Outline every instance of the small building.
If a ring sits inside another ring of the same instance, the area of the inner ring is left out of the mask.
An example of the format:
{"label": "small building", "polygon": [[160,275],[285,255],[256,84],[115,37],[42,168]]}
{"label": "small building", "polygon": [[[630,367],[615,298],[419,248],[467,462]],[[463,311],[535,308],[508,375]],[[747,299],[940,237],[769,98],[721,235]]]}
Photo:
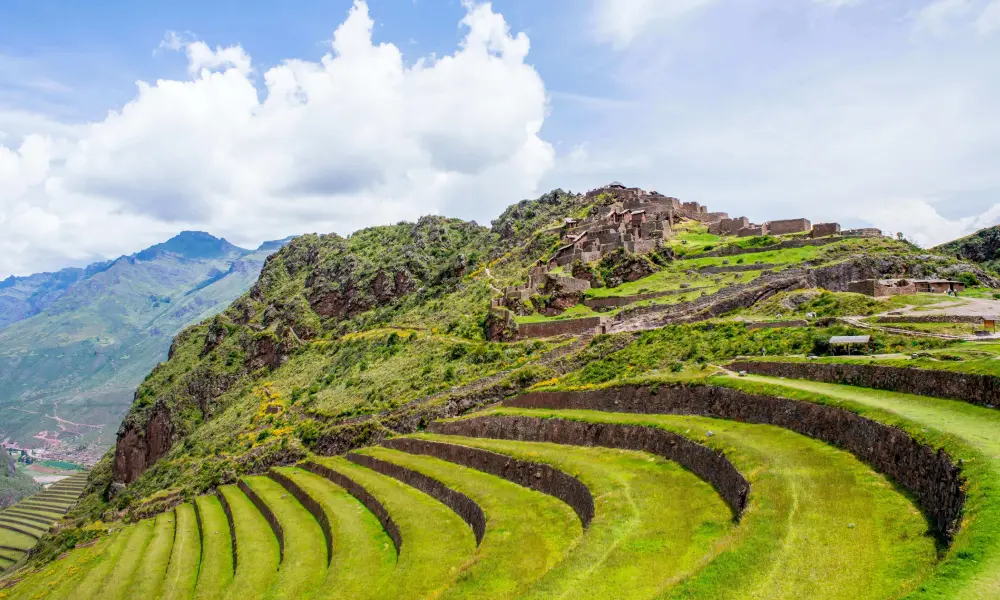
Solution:
{"label": "small building", "polygon": [[872,337],[866,334],[861,336],[832,336],[829,341],[830,348],[841,349],[845,349],[847,354],[851,354],[853,350],[858,349],[863,351],[867,351]]}
{"label": "small building", "polygon": [[773,221],[768,222],[767,225],[769,232],[774,235],[783,235],[810,231],[812,228],[810,220],[803,218],[792,219]]}
{"label": "small building", "polygon": [[996,332],[997,316],[995,315],[982,315],[984,329],[991,330],[995,333]]}
{"label": "small building", "polygon": [[910,295],[918,293],[955,293],[964,291],[965,287],[963,282],[948,280],[873,279],[849,282],[848,291],[876,297],[884,297],[900,295]]}
{"label": "small building", "polygon": [[811,236],[813,238],[818,238],[831,236],[840,234],[841,230],[841,227],[839,223],[821,223],[813,225]]}

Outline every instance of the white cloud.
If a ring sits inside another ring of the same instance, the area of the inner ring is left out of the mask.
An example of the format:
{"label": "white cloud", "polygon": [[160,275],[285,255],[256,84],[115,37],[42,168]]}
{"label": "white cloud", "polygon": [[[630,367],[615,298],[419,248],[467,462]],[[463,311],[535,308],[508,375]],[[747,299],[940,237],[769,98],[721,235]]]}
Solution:
{"label": "white cloud", "polygon": [[934,0],[915,13],[914,20],[914,30],[919,33],[925,33],[935,35],[942,35],[946,33],[959,21],[968,15],[974,9],[973,0]]}
{"label": "white cloud", "polygon": [[371,43],[372,22],[365,2],[356,0],[346,20],[335,30],[331,52],[318,61],[289,60],[255,77],[249,55],[241,46],[215,47],[168,33],[162,47],[186,52],[192,79],[139,82],[137,97],[103,120],[74,129],[73,135],[32,136],[16,148],[0,145],[0,275],[59,267],[66,261],[130,252],[184,228],[203,229],[245,245],[304,231],[341,232],[435,212],[485,220],[512,201],[536,193],[538,183],[554,162],[554,149],[538,136],[548,109],[544,85],[538,73],[526,62],[530,42],[524,34],[511,35],[505,20],[487,4],[466,4],[465,37],[454,54],[423,59],[407,68],[396,45]]}
{"label": "white cloud", "polygon": [[976,22],[976,28],[979,34],[984,35],[1000,32],[1000,0],[994,0],[986,6],[984,10],[978,18]]}
{"label": "white cloud", "polygon": [[644,33],[696,12],[712,4],[717,0],[593,0],[592,18],[596,34],[601,41],[608,42],[619,48],[627,46]]}

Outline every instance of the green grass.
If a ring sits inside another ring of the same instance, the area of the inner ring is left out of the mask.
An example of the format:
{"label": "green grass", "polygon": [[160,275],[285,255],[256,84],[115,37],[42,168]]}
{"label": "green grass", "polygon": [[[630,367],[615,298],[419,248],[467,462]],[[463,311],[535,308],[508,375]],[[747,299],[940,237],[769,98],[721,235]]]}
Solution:
{"label": "green grass", "polygon": [[487,517],[486,532],[474,559],[466,564],[456,583],[441,594],[440,598],[513,598],[558,563],[583,533],[579,519],[568,505],[550,496],[517,485],[491,475],[428,456],[414,455],[384,448],[367,448],[363,453],[409,468],[429,476],[468,496],[482,508]]}
{"label": "green grass", "polygon": [[147,519],[133,526],[124,549],[104,583],[99,592],[94,596],[103,600],[116,600],[136,597],[133,583],[140,566],[146,566],[146,549],[153,535],[155,523],[153,519]]}
{"label": "green grass", "polygon": [[238,562],[233,580],[226,593],[226,598],[234,600],[244,600],[251,597],[263,596],[276,580],[280,560],[278,542],[269,524],[248,497],[237,486],[224,486],[220,488],[228,503],[232,512],[236,535],[238,554]]}
{"label": "green grass", "polygon": [[762,391],[801,400],[838,405],[905,429],[932,446],[945,448],[953,458],[964,461],[963,472],[969,480],[963,526],[933,578],[924,583],[922,592],[913,595],[919,598],[1000,598],[1000,467],[1000,412],[962,402],[892,392],[797,380],[785,380],[755,376],[738,379],[717,378],[717,382],[753,391]]}
{"label": "green grass", "polygon": [[174,512],[160,514],[156,518],[152,538],[143,554],[141,567],[136,575],[132,592],[138,598],[160,598],[161,596],[170,559],[175,531],[175,516]]}
{"label": "green grass", "polygon": [[115,571],[126,549],[138,531],[140,538],[139,526],[131,525],[124,528],[116,534],[104,552],[99,553],[83,573],[81,578],[77,581],[66,581],[47,597],[54,600],[66,598],[75,600],[80,599],[97,598],[105,582],[110,574]]}
{"label": "green grass", "polygon": [[369,591],[385,589],[396,567],[396,556],[392,542],[375,516],[345,490],[322,477],[297,468],[278,468],[279,472],[288,477],[320,504],[326,513],[331,527],[333,554],[325,582],[317,589],[316,597],[332,599],[347,598],[370,598]]}
{"label": "green grass", "polygon": [[476,550],[474,536],[467,524],[451,510],[429,496],[397,481],[356,465],[340,457],[317,458],[316,462],[344,474],[362,486],[383,504],[399,528],[403,538],[403,542],[394,574],[384,587],[367,589],[361,597],[382,600],[401,598],[413,599],[433,597],[454,582],[461,574],[466,563],[474,558]]}
{"label": "green grass", "polygon": [[[67,557],[53,562],[27,576],[24,580],[10,591],[9,600],[21,600],[45,598],[57,598],[92,568],[104,561],[104,555],[121,535],[120,532],[103,538],[91,547],[75,550],[69,553]],[[9,590],[2,590],[0,594],[0,598],[7,599],[4,595]]]}
{"label": "green grass", "polygon": [[26,550],[35,545],[36,540],[28,536],[15,532],[3,529],[0,529],[0,546],[4,546]]}
{"label": "green grass", "polygon": [[547,322],[570,319],[598,316],[600,314],[583,304],[579,304],[573,306],[556,316],[548,316],[537,313],[524,316],[516,316],[514,320],[518,323],[528,323]]}
{"label": "green grass", "polygon": [[285,540],[284,555],[276,580],[267,598],[311,598],[326,577],[327,557],[324,534],[317,521],[305,507],[276,481],[263,476],[245,478],[246,482],[272,510],[281,525]]}
{"label": "green grass", "polygon": [[943,348],[922,350],[915,359],[901,354],[882,355],[821,357],[816,359],[807,359],[803,356],[772,356],[752,359],[759,360],[790,362],[806,362],[858,364],[949,371],[983,375],[1000,376],[1000,344],[987,342],[960,342],[951,344]]}
{"label": "green grass", "polygon": [[888,323],[882,324],[878,323],[874,323],[876,326],[910,330],[911,331],[960,336],[969,336],[974,334],[978,330],[983,330],[982,326],[969,323]]}
{"label": "green grass", "polygon": [[201,540],[199,534],[193,505],[188,502],[177,507],[174,512],[175,524],[175,533],[163,587],[163,600],[183,600],[193,597],[197,583],[201,552]]}
{"label": "green grass", "polygon": [[725,452],[735,466],[751,480],[751,495],[741,524],[722,540],[718,555],[698,572],[665,592],[665,598],[869,599],[895,597],[913,588],[934,567],[935,547],[922,514],[891,483],[845,452],[781,428],[697,417],[516,409],[502,408],[494,413],[650,426],[670,430]]}
{"label": "green grass", "polygon": [[49,528],[33,521],[19,519],[15,516],[0,516],[0,527],[9,526],[25,531],[29,533],[33,533],[40,536],[48,530]]}
{"label": "green grass", "polygon": [[517,442],[448,436],[428,435],[418,437],[487,449],[524,460],[549,464],[580,479],[595,497],[595,517],[582,539],[566,559],[548,572],[519,597],[526,598],[617,598],[622,600],[654,597],[668,586],[699,568],[706,559],[715,554],[718,539],[733,532],[731,512],[712,487],[675,463],[643,453],[600,448],[570,447],[545,443]]}
{"label": "green grass", "polygon": [[195,499],[202,522],[201,559],[195,597],[200,600],[211,600],[223,598],[233,579],[232,546],[229,524],[219,499],[214,496],[202,496]]}

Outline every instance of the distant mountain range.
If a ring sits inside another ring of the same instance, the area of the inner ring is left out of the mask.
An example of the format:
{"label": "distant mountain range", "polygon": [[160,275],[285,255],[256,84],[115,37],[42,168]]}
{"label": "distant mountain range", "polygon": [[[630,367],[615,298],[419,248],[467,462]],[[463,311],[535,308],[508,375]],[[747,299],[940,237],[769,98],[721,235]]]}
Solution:
{"label": "distant mountain range", "polygon": [[185,231],[173,238],[132,255],[87,266],[0,280],[0,439],[24,447],[46,446],[65,456],[81,459],[100,456],[101,450],[114,443],[116,427],[130,406],[135,388],[156,364],[165,359],[173,336],[183,328],[221,311],[254,284],[267,256],[281,248],[288,240],[266,242],[255,250],[244,249],[206,233]]}

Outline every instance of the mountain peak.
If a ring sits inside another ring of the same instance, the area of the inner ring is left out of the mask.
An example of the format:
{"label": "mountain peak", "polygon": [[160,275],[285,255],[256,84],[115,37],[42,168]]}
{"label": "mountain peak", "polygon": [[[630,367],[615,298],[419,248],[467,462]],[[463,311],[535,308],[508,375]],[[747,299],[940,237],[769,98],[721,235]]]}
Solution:
{"label": "mountain peak", "polygon": [[232,254],[245,254],[249,251],[232,244],[223,238],[218,238],[208,233],[199,231],[183,231],[165,242],[152,246],[136,254],[137,259],[148,260],[162,253],[172,253],[190,259],[200,259],[221,257]]}

